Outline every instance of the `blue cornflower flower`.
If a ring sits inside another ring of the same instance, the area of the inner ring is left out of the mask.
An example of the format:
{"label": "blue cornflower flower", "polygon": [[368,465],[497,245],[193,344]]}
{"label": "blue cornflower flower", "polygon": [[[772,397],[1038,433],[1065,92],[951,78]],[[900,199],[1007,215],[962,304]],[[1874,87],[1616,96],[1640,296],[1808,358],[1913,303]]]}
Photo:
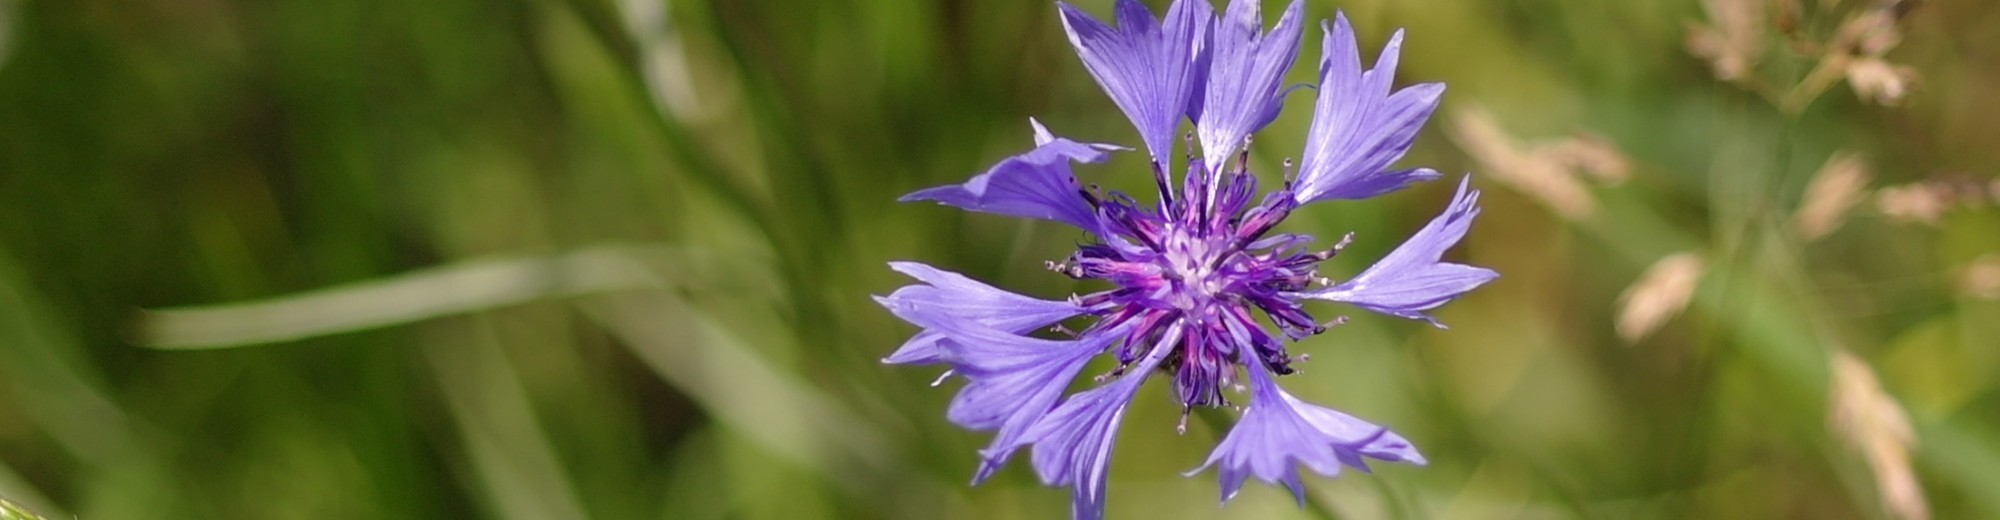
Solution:
{"label": "blue cornflower flower", "polygon": [[[1129,148],[1061,139],[1033,120],[1036,148],[1001,162],[965,183],[926,189],[904,196],[974,211],[1063,222],[1095,237],[1067,259],[1047,266],[1069,277],[1109,281],[1111,289],[1056,301],[1014,294],[947,271],[916,263],[896,262],[890,266],[921,281],[876,299],[896,315],[924,329],[884,361],[899,364],[944,364],[967,381],[947,410],[948,419],[964,428],[997,432],[974,477],[975,485],[993,475],[1020,447],[1032,448],[1032,465],[1046,484],[1073,488],[1073,514],[1081,520],[1102,517],[1108,457],[1126,407],[1146,378],[1158,371],[1171,378],[1171,390],[1183,407],[1181,428],[1191,408],[1228,406],[1224,388],[1248,386],[1251,398],[1240,419],[1199,469],[1217,467],[1225,502],[1251,477],[1302,492],[1297,465],[1331,477],[1344,465],[1366,470],[1365,458],[1424,465],[1425,460],[1407,440],[1377,425],[1299,400],[1275,384],[1275,376],[1294,372],[1285,342],[1318,334],[1345,318],[1319,323],[1302,306],[1308,299],[1341,302],[1383,314],[1440,324],[1425,313],[1493,279],[1493,270],[1440,261],[1441,253],[1461,239],[1478,213],[1477,194],[1463,179],[1447,210],[1378,262],[1343,283],[1321,278],[1313,267],[1340,252],[1352,234],[1325,250],[1308,250],[1312,237],[1270,231],[1301,205],[1331,199],[1364,199],[1440,177],[1430,169],[1391,170],[1437,105],[1444,86],[1423,84],[1391,90],[1402,33],[1393,36],[1371,69],[1363,71],[1352,29],[1343,14],[1326,26],[1314,119],[1295,178],[1288,160],[1285,184],[1252,204],[1257,182],[1248,170],[1246,141],[1277,115],[1285,92],[1280,82],[1298,53],[1303,7],[1295,0],[1267,34],[1255,0],[1234,0],[1219,19],[1206,0],[1176,0],[1160,20],[1137,0],[1118,0],[1113,28],[1058,2],[1066,32],[1088,70],[1135,126],[1149,154],[1160,200],[1155,206],[1079,184],[1070,171],[1072,163],[1096,163]],[[1202,155],[1188,158],[1178,192],[1171,179],[1173,135],[1183,116],[1194,122]],[[1093,389],[1062,395],[1090,360],[1108,352],[1119,365]],[[1068,340],[1027,336],[1045,327],[1064,332]],[[1081,316],[1092,321],[1075,333],[1059,324]],[[1253,308],[1273,322],[1282,338],[1258,323]]]}

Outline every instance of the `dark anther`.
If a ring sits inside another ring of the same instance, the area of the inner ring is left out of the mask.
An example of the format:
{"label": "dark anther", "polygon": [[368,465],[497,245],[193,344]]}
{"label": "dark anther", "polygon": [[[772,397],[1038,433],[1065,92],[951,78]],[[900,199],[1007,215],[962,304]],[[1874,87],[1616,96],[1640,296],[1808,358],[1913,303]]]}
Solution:
{"label": "dark anther", "polygon": [[1089,190],[1083,190],[1079,189],[1078,193],[1089,205],[1091,208],[1096,209],[1101,205],[1101,202],[1097,196]]}
{"label": "dark anther", "polygon": [[1251,149],[1250,148],[1253,140],[1252,136],[1245,136],[1243,140],[1242,147],[1238,157],[1238,167],[1236,172],[1243,173],[1248,171],[1248,162],[1250,157]]}

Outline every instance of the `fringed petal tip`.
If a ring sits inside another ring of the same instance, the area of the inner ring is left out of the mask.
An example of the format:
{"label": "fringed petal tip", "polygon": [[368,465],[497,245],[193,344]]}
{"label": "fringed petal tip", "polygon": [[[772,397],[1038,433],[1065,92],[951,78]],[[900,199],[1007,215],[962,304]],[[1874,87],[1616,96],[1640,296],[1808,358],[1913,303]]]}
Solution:
{"label": "fringed petal tip", "polygon": [[1479,191],[1470,189],[1468,176],[1462,180],[1451,206],[1405,242],[1366,270],[1347,281],[1324,289],[1298,294],[1302,297],[1348,303],[1382,314],[1428,322],[1439,327],[1444,326],[1426,313],[1498,277],[1495,271],[1470,265],[1442,262],[1442,254],[1462,239],[1479,211],[1477,204]]}
{"label": "fringed petal tip", "polygon": [[1333,410],[1300,401],[1278,387],[1262,369],[1248,369],[1255,391],[1251,406],[1196,472],[1216,467],[1221,500],[1226,502],[1236,496],[1245,481],[1251,478],[1287,488],[1302,505],[1305,491],[1298,470],[1301,466],[1323,477],[1336,477],[1343,466],[1368,471],[1367,458],[1393,462],[1424,462],[1407,440],[1382,427]]}
{"label": "fringed petal tip", "polygon": [[1189,112],[1196,119],[1206,171],[1213,175],[1221,171],[1228,158],[1245,143],[1246,138],[1273,120],[1285,92],[1280,86],[1297,55],[1302,29],[1303,0],[1294,0],[1271,30],[1264,34],[1257,1],[1239,0],[1231,3],[1212,31],[1210,60],[1197,96],[1202,102]]}
{"label": "fringed petal tip", "polygon": [[1018,448],[1018,446],[1001,448],[996,446],[978,450],[979,464],[970,483],[973,487],[982,484],[1000,471]]}
{"label": "fringed petal tip", "polygon": [[1016,335],[964,322],[940,322],[936,330],[949,338],[940,344],[955,374],[963,376],[966,383],[947,408],[946,417],[953,423],[973,431],[996,431],[989,446],[980,451],[981,463],[972,480],[976,484],[993,476],[1019,448],[1042,437],[1039,428],[1057,407],[1059,399],[1087,362],[1113,342],[1123,338],[1129,328],[1121,327],[1102,331],[1074,340],[1052,340]]}
{"label": "fringed petal tip", "polygon": [[915,335],[888,356],[881,358],[881,363],[896,365],[927,365],[944,363],[944,351],[940,343],[943,339],[942,335],[926,330]]}
{"label": "fringed petal tip", "polygon": [[1065,2],[1056,2],[1066,34],[1088,71],[1139,132],[1149,152],[1157,162],[1170,157],[1178,122],[1186,113],[1201,73],[1214,8],[1203,0],[1175,0],[1162,19],[1155,20],[1151,10],[1137,0],[1118,0],[1114,15],[1117,27],[1108,26]]}
{"label": "fringed petal tip", "polygon": [[1108,159],[1108,152],[1132,151],[1131,148],[1112,144],[1081,142],[1055,136],[1038,120],[1031,117],[1030,121],[1033,131],[1037,151],[1067,158],[1072,161],[1082,163],[1098,163]]}
{"label": "fringed petal tip", "polygon": [[[1177,323],[1168,327],[1149,351],[1125,375],[1103,385],[1071,395],[1034,422],[1013,446],[1030,445],[1032,453],[1031,463],[1044,485],[1071,487],[1073,517],[1080,519],[1098,519],[1103,515],[1109,463],[1116,435],[1127,407],[1139,387],[1181,339],[1183,332],[1181,325]],[[1122,329],[1108,334],[1123,336],[1130,329]]]}
{"label": "fringed petal tip", "polygon": [[1095,212],[1079,192],[1080,186],[1071,169],[1071,163],[1098,163],[1107,159],[1109,152],[1130,150],[1126,147],[1100,143],[1085,143],[1054,136],[1038,121],[1030,118],[1037,146],[1028,152],[1005,159],[963,183],[926,188],[898,197],[899,202],[931,201],[969,211],[1062,222],[1094,234],[1103,234]]}
{"label": "fringed petal tip", "polygon": [[1112,383],[1071,396],[1036,423],[1027,436],[1033,440],[1032,464],[1045,485],[1071,487],[1073,517],[1080,519],[1102,518],[1109,460],[1114,446],[1113,442],[1126,408],[1142,377],[1127,377]]}
{"label": "fringed petal tip", "polygon": [[1070,154],[1052,151],[1052,147],[1068,148],[1075,143],[1062,142],[1049,144],[1023,155],[1008,158],[962,184],[939,186],[916,191],[899,198],[900,202],[929,201],[970,211],[1061,222],[1095,233],[1100,229],[1094,212],[1077,191],[1079,185],[1069,168]]}
{"label": "fringed petal tip", "polygon": [[1390,171],[1386,168],[1408,152],[1419,130],[1435,110],[1445,88],[1440,83],[1422,83],[1391,92],[1393,76],[1398,63],[1403,32],[1399,30],[1386,42],[1372,70],[1361,69],[1358,43],[1344,13],[1338,13],[1331,27],[1321,23],[1325,33],[1319,93],[1294,196],[1300,204],[1332,199],[1364,199],[1395,191],[1413,183],[1436,179],[1435,172],[1423,169]]}
{"label": "fringed petal tip", "polygon": [[925,329],[913,336],[883,361],[892,364],[936,364],[945,362],[945,335],[933,330],[943,322],[963,322],[1019,335],[1082,314],[1086,310],[1068,301],[1043,300],[1002,290],[957,273],[914,262],[889,262],[889,268],[917,279],[920,283],[901,287],[887,296],[871,295],[872,299],[896,316]]}

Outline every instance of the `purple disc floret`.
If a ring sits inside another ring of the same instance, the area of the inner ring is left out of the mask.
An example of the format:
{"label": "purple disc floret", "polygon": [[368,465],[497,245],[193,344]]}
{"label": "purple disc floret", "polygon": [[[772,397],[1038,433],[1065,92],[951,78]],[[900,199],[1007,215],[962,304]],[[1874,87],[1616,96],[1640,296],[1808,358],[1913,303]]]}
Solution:
{"label": "purple disc floret", "polygon": [[[1071,256],[1045,265],[1057,274],[1107,285],[1108,289],[1052,301],[1008,292],[955,273],[908,261],[890,266],[919,280],[877,300],[895,315],[923,329],[884,361],[899,364],[942,364],[966,382],[948,408],[948,420],[968,429],[995,432],[973,481],[989,479],[1019,448],[1030,448],[1032,465],[1045,484],[1072,488],[1074,518],[1101,518],[1111,444],[1129,403],[1147,377],[1161,374],[1185,414],[1197,407],[1233,407],[1231,395],[1246,388],[1250,398],[1238,421],[1199,469],[1217,468],[1225,502],[1250,478],[1286,486],[1303,500],[1298,466],[1332,477],[1344,466],[1366,470],[1365,459],[1422,464],[1426,461],[1407,440],[1378,425],[1300,400],[1275,384],[1306,356],[1290,353],[1287,344],[1322,332],[1346,319],[1318,320],[1305,308],[1308,300],[1324,300],[1441,326],[1428,312],[1498,276],[1489,269],[1441,261],[1442,253],[1463,238],[1478,210],[1478,192],[1463,178],[1446,210],[1375,264],[1345,281],[1328,280],[1315,267],[1340,253],[1353,234],[1320,248],[1311,236],[1273,231],[1289,214],[1314,201],[1366,199],[1440,176],[1429,168],[1392,169],[1436,107],[1444,88],[1437,83],[1391,88],[1402,34],[1393,35],[1373,67],[1363,70],[1353,31],[1342,14],[1326,25],[1312,122],[1298,168],[1286,160],[1283,183],[1261,195],[1249,165],[1248,138],[1275,118],[1288,91],[1282,82],[1298,52],[1304,20],[1297,0],[1267,33],[1254,0],[1235,0],[1219,17],[1205,0],[1176,0],[1160,19],[1137,0],[1118,0],[1112,26],[1059,2],[1063,25],[1086,68],[1133,123],[1148,154],[1158,199],[1150,204],[1078,182],[1071,166],[1094,163],[1131,148],[1061,139],[1034,121],[1035,148],[997,164],[964,183],[921,190],[904,196],[973,211],[1063,222],[1090,236]],[[1064,395],[1091,360],[1108,354],[1117,365],[1090,389]],[[1174,134],[1184,119],[1196,125],[1185,157],[1173,160]]]}

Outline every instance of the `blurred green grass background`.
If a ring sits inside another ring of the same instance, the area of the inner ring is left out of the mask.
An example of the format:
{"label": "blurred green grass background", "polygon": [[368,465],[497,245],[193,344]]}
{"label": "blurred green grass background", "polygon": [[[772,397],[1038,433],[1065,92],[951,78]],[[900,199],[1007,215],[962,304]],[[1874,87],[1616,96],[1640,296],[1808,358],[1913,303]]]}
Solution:
{"label": "blurred green grass background", "polygon": [[[1071,55],[1051,2],[640,0],[231,1],[0,0],[0,496],[50,518],[1050,518],[1065,514],[1067,497],[1017,467],[978,489],[964,485],[986,436],[953,428],[942,416],[952,389],[927,387],[937,372],[877,362],[913,331],[868,301],[904,283],[883,262],[916,259],[1044,298],[1080,290],[1040,266],[1069,252],[1076,237],[1055,226],[892,202],[900,193],[960,180],[1029,145],[1028,116],[1071,138],[1137,144],[1132,131]],[[1432,464],[1309,481],[1317,512],[1264,485],[1217,509],[1212,475],[1185,478],[1221,433],[1199,424],[1176,437],[1172,404],[1149,389],[1126,422],[1112,468],[1111,518],[1887,518],[1920,516],[1888,489],[1901,459],[1929,517],[2000,519],[2000,305],[1989,291],[2000,248],[1999,186],[1982,196],[2000,166],[2000,4],[1980,0],[1874,1],[1308,0],[1311,20],[1347,10],[1370,56],[1397,26],[1409,29],[1399,82],[1446,81],[1446,102],[1406,162],[1474,174],[1487,210],[1454,258],[1497,269],[1504,277],[1441,311],[1450,331],[1369,315],[1294,347],[1315,357],[1287,386],[1296,394],[1389,425],[1418,444]],[[1916,80],[1898,107],[1871,103],[1837,80],[1794,108],[1781,96],[1812,76],[1846,19],[1893,4],[1902,41],[1885,55]],[[1286,225],[1323,237],[1358,234],[1331,274],[1352,274],[1418,227],[1449,198],[1446,182],[1369,201],[1315,205]],[[1475,127],[1482,115],[1524,143],[1586,132],[1624,163],[1624,181],[1578,183],[1588,211],[1567,210]],[[1621,296],[1658,259],[1689,251],[1705,266],[1685,312],[1633,340],[1617,333]],[[1842,150],[1867,162],[1862,198],[1824,238],[1798,232],[1793,221],[1820,166]],[[1744,24],[1761,57],[1751,78],[1725,81],[1687,47],[1690,30],[1746,5],[1767,15]],[[1288,112],[1255,140],[1254,156],[1267,178],[1302,146],[1311,106],[1295,95]],[[1864,192],[1892,186],[1958,186],[1928,223]],[[1111,187],[1146,186],[1138,153],[1080,173]],[[1309,81],[1321,34],[1309,29],[1293,81]],[[1845,351],[1862,361],[1861,379],[1837,369]],[[1076,2],[1101,15],[1110,1]]]}

